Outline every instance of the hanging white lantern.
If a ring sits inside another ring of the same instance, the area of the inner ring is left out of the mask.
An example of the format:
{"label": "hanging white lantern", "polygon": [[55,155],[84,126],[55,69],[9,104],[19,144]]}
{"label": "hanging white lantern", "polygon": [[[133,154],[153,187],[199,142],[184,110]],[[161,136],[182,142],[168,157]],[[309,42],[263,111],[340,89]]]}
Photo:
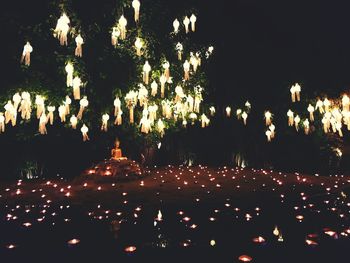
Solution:
{"label": "hanging white lantern", "polygon": [[194,72],[196,72],[199,65],[199,62],[196,56],[195,57],[192,51],[190,54],[190,63],[193,67]]}
{"label": "hanging white lantern", "polygon": [[164,98],[165,94],[165,89],[166,77],[163,75],[160,76],[161,90],[161,98]]}
{"label": "hanging white lantern", "polygon": [[191,25],[191,29],[194,33],[196,29],[196,28],[195,24],[197,20],[197,18],[193,13],[190,18]]}
{"label": "hanging white lantern", "polygon": [[323,104],[322,100],[318,99],[318,101],[316,103],[316,109],[315,107],[316,111],[318,109],[321,114],[324,113]]}
{"label": "hanging white lantern", "polygon": [[133,0],[132,5],[132,6],[134,9],[134,18],[135,22],[138,22],[139,20],[140,11],[140,7],[141,5],[139,0]]}
{"label": "hanging white lantern", "polygon": [[161,137],[163,137],[165,133],[165,126],[162,120],[160,118],[157,123],[157,130],[160,134]]}
{"label": "hanging white lantern", "polygon": [[338,135],[341,137],[343,137],[342,128],[342,123],[341,122],[337,122],[336,125],[336,130],[338,131]]}
{"label": "hanging white lantern", "polygon": [[183,50],[183,46],[179,41],[176,46],[176,50],[178,53],[178,60],[181,61],[182,59]]}
{"label": "hanging white lantern", "polygon": [[67,87],[73,87],[73,77],[74,67],[72,63],[71,62],[67,62],[66,67],[65,65],[65,70],[67,74],[67,78],[66,83]]}
{"label": "hanging white lantern", "polygon": [[241,119],[242,109],[237,109],[236,112],[237,119],[240,120]]}
{"label": "hanging white lantern", "polygon": [[119,112],[118,110],[118,115],[116,117],[115,121],[115,125],[122,125],[122,116],[123,112],[120,110]]}
{"label": "hanging white lantern", "polygon": [[183,21],[183,23],[185,27],[186,34],[189,33],[189,29],[190,19],[186,16]]}
{"label": "hanging white lantern", "polygon": [[323,102],[324,108],[325,106],[325,111],[328,112],[329,110],[329,106],[330,108],[331,103],[326,97]]}
{"label": "hanging white lantern", "polygon": [[33,49],[29,42],[27,42],[24,47],[23,50],[21,60],[22,63],[23,61],[26,66],[30,66],[30,54],[32,53]]}
{"label": "hanging white lantern", "polygon": [[101,130],[107,132],[108,130],[108,121],[110,118],[109,113],[108,115],[107,113],[103,115],[102,118],[102,123]]}
{"label": "hanging white lantern", "polygon": [[134,107],[136,106],[137,102],[138,93],[134,91],[130,91],[130,92],[126,94],[125,99],[127,106],[129,109],[129,121],[131,124],[134,123]]}
{"label": "hanging white lantern", "polygon": [[53,112],[54,114],[55,108],[55,106],[48,106],[47,109],[48,110],[47,121],[45,121],[50,123],[50,125],[53,125],[54,117]]}
{"label": "hanging white lantern", "polygon": [[5,118],[3,112],[0,112],[0,134],[5,132]]}
{"label": "hanging white lantern", "polygon": [[149,74],[151,70],[151,67],[148,61],[146,61],[143,67],[143,80],[146,85],[150,84],[149,83]]}
{"label": "hanging white lantern", "polygon": [[143,46],[143,42],[141,38],[137,37],[135,43],[135,45],[137,56],[141,56],[142,55],[141,50]]}
{"label": "hanging white lantern", "polygon": [[272,132],[269,130],[268,129],[265,133],[266,137],[267,137],[267,141],[270,142],[271,142],[271,136]]}
{"label": "hanging white lantern", "polygon": [[242,116],[243,122],[245,126],[247,123],[248,114],[244,111],[241,116]]}
{"label": "hanging white lantern", "polygon": [[294,124],[294,114],[292,110],[291,112],[290,108],[287,113],[288,119],[288,126],[293,126]]}
{"label": "hanging white lantern", "polygon": [[164,77],[165,75],[167,82],[170,78],[170,63],[167,61],[165,61],[162,66],[164,70]]}
{"label": "hanging white lantern", "polygon": [[176,19],[173,21],[173,25],[174,31],[173,31],[176,35],[179,31],[179,29],[180,23],[178,19]]}
{"label": "hanging white lantern", "polygon": [[119,98],[117,96],[114,101],[114,116],[117,117],[119,112],[120,110],[121,112],[121,102]]}
{"label": "hanging white lantern", "polygon": [[310,104],[309,104],[307,109],[309,113],[309,117],[311,122],[315,121],[314,120],[314,114],[315,108]]}
{"label": "hanging white lantern", "polygon": [[82,85],[82,83],[81,79],[77,76],[75,78],[74,76],[73,83],[73,96],[75,100],[80,100],[81,96],[80,93],[80,89]]}
{"label": "hanging white lantern", "polygon": [[215,115],[216,110],[214,106],[212,106],[208,109],[210,110],[210,115],[213,116]]}
{"label": "hanging white lantern", "polygon": [[141,132],[147,134],[151,131],[151,124],[148,118],[144,116],[144,117],[141,118],[140,124],[141,128]]}
{"label": "hanging white lantern", "polygon": [[84,43],[84,41],[80,34],[78,34],[78,35],[75,39],[76,44],[75,55],[75,56],[80,57],[82,57],[82,46]]}
{"label": "hanging white lantern", "polygon": [[77,128],[78,118],[73,114],[70,119],[70,123],[73,129],[76,129]]}
{"label": "hanging white lantern", "polygon": [[208,126],[210,122],[210,119],[204,114],[202,114],[201,117],[201,127],[204,128]]}
{"label": "hanging white lantern", "polygon": [[294,91],[295,89],[296,101],[300,101],[301,86],[297,83],[295,85]]}
{"label": "hanging white lantern", "polygon": [[87,96],[84,96],[80,101],[80,109],[77,116],[78,119],[81,120],[83,116],[83,113],[86,108],[87,106],[88,108],[89,103],[87,99]]}
{"label": "hanging white lantern", "polygon": [[186,60],[184,64],[183,63],[184,73],[184,80],[186,80],[184,81],[189,80],[190,76],[189,71],[190,73],[190,63]]}
{"label": "hanging white lantern", "polygon": [[21,97],[19,93],[15,93],[12,98],[14,107],[17,112],[18,108],[18,107],[20,103],[22,98]]}
{"label": "hanging white lantern", "polygon": [[20,107],[18,111],[22,113],[21,114],[22,119],[29,120],[31,117],[31,110],[32,112],[31,105],[31,101],[30,94],[27,92],[22,92],[21,98],[22,98]]}
{"label": "hanging white lantern", "polygon": [[275,136],[275,125],[271,123],[271,125],[269,127],[270,132],[271,130],[271,134],[270,135],[272,140]]}
{"label": "hanging white lantern", "polygon": [[203,99],[203,98],[201,93],[202,92],[197,90],[195,94],[194,105],[194,112],[199,113],[200,111],[200,105]]}
{"label": "hanging white lantern", "polygon": [[67,37],[70,29],[69,23],[70,25],[70,20],[66,14],[64,12],[58,20],[54,31],[54,35],[59,39],[60,42],[60,45],[68,45]]}
{"label": "hanging white lantern", "polygon": [[298,114],[294,119],[294,123],[295,125],[296,131],[299,131],[299,124],[301,120]]}
{"label": "hanging white lantern", "polygon": [[226,116],[229,117],[231,116],[231,107],[227,106],[225,110],[226,112]]}
{"label": "hanging white lantern", "polygon": [[350,103],[350,99],[345,93],[342,98],[342,105],[343,111],[350,111],[349,109]]}
{"label": "hanging white lantern", "polygon": [[190,95],[188,95],[186,101],[188,111],[192,112],[194,108],[194,98]]}
{"label": "hanging white lantern", "polygon": [[305,119],[303,123],[304,129],[304,131],[306,135],[308,135],[310,130],[310,124],[308,119],[306,119],[306,121]]}
{"label": "hanging white lantern", "polygon": [[143,107],[147,108],[148,98],[148,91],[146,87],[144,85],[140,84],[139,83],[139,87],[140,87],[138,91],[138,98],[140,106]]}
{"label": "hanging white lantern", "polygon": [[120,37],[121,33],[121,32],[118,27],[114,27],[112,28],[111,39],[111,44],[115,47],[117,46],[119,37]]}
{"label": "hanging white lantern", "polygon": [[44,98],[42,96],[38,95],[36,95],[35,104],[36,104],[37,112],[37,119],[39,119],[44,112],[45,114],[45,109]]}
{"label": "hanging white lantern", "polygon": [[81,129],[82,137],[83,135],[83,140],[84,142],[89,140],[88,134],[87,134],[89,130],[87,126],[84,124]]}
{"label": "hanging white lantern", "polygon": [[[152,96],[156,96],[157,95],[158,85],[156,82],[157,81],[153,81],[151,84],[151,94]],[[165,81],[164,84],[165,86]]]}
{"label": "hanging white lantern", "polygon": [[127,22],[126,18],[122,15],[119,20],[118,22],[118,26],[121,34],[121,39],[124,40],[126,39],[126,33],[127,29],[126,31]]}
{"label": "hanging white lantern", "polygon": [[13,105],[11,100],[9,100],[5,105],[4,107],[5,111],[5,122],[6,124],[10,122],[11,120],[12,126],[15,126],[16,122],[16,113],[17,113]]}
{"label": "hanging white lantern", "polygon": [[178,85],[177,87],[176,85],[175,92],[176,96],[175,97],[175,103],[178,103],[176,102],[183,100],[181,99],[185,97],[184,91],[183,93],[183,89],[182,87]]}
{"label": "hanging white lantern", "polygon": [[66,122],[66,109],[65,105],[60,105],[58,109],[59,115],[61,122]]}
{"label": "hanging white lantern", "polygon": [[66,110],[66,115],[70,114],[70,105],[72,101],[71,100],[69,96],[66,96],[64,103]]}
{"label": "hanging white lantern", "polygon": [[296,100],[296,94],[295,87],[293,84],[290,89],[291,97],[292,102],[294,103]]}
{"label": "hanging white lantern", "polygon": [[43,112],[40,117],[39,120],[39,125],[38,130],[41,135],[43,135],[47,134],[46,123],[47,125],[47,117],[45,113],[46,112]]}
{"label": "hanging white lantern", "polygon": [[265,114],[265,125],[267,126],[271,125],[272,119],[272,113],[270,111],[266,111]]}
{"label": "hanging white lantern", "polygon": [[153,125],[155,120],[156,120],[157,116],[158,106],[156,105],[152,105],[148,107],[149,113],[149,118],[151,122],[152,126]]}

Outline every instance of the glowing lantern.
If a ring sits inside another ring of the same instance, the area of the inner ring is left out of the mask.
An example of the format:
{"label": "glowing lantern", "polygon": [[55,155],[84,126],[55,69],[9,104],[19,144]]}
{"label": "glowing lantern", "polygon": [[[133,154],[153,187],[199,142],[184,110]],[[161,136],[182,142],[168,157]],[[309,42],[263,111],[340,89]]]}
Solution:
{"label": "glowing lantern", "polygon": [[16,124],[17,112],[12,103],[10,99],[4,107],[5,111],[5,122],[6,124],[10,122],[11,121],[12,126],[15,126]]}
{"label": "glowing lantern", "polygon": [[295,102],[296,100],[296,94],[295,87],[293,84],[292,87],[290,89],[291,96],[292,102]]}
{"label": "glowing lantern", "polygon": [[16,111],[17,111],[17,110],[22,98],[21,97],[19,93],[15,93],[13,96],[12,101],[13,99],[14,104],[13,104]]}
{"label": "glowing lantern", "polygon": [[82,82],[80,78],[77,75],[73,80],[73,96],[75,100],[80,100],[80,87],[82,86]]}
{"label": "glowing lantern", "polygon": [[326,97],[323,102],[323,104],[325,108],[326,113],[328,110],[329,112],[329,108],[331,104],[331,103]]}
{"label": "glowing lantern", "polygon": [[75,39],[76,44],[75,55],[75,56],[80,57],[82,57],[82,46],[84,43],[84,41],[80,34],[78,34],[78,35]]}
{"label": "glowing lantern", "polygon": [[22,92],[21,97],[22,98],[20,106],[18,110],[21,114],[22,119],[24,119],[29,120],[31,116],[31,110],[32,112],[31,105],[31,101],[30,94],[27,92]]}
{"label": "glowing lantern", "polygon": [[288,110],[287,114],[288,118],[288,126],[293,126],[294,124],[294,115],[293,111],[289,110]]}
{"label": "glowing lantern", "polygon": [[177,87],[176,85],[175,92],[176,96],[175,99],[175,103],[181,101],[185,96],[184,91],[183,93],[183,89],[182,87],[178,85]]}
{"label": "glowing lantern", "polygon": [[241,116],[242,116],[242,118],[245,126],[247,124],[247,120],[248,114],[244,111]]}
{"label": "glowing lantern", "polygon": [[119,115],[118,114],[121,110],[121,102],[119,98],[117,96],[116,99],[114,101],[114,106],[115,110],[114,111],[114,115],[115,117]]}
{"label": "glowing lantern", "polygon": [[140,7],[141,5],[139,0],[133,0],[132,5],[132,6],[134,9],[134,18],[135,22],[138,22],[139,20],[140,11]]}
{"label": "glowing lantern", "polygon": [[271,136],[272,132],[269,130],[268,129],[265,133],[265,134],[267,137],[268,142],[271,142]]}
{"label": "glowing lantern", "polygon": [[140,84],[139,83],[140,90],[139,88],[138,95],[139,103],[141,107],[147,108],[148,98],[148,91],[146,87],[144,85]]}
{"label": "glowing lantern", "polygon": [[202,114],[201,119],[201,124],[202,128],[204,128],[208,126],[210,122],[210,119],[204,114]]}
{"label": "glowing lantern", "polygon": [[309,117],[311,122],[315,121],[314,120],[314,113],[315,109],[310,103],[307,109],[309,113]]}
{"label": "glowing lantern", "polygon": [[194,105],[194,100],[192,96],[190,94],[189,96],[188,94],[187,99],[186,101],[187,105],[189,111],[193,111]]}
{"label": "glowing lantern", "polygon": [[123,112],[120,110],[118,113],[118,114],[115,120],[115,124],[117,125],[121,125],[122,123],[122,116]]}
{"label": "glowing lantern", "polygon": [[64,103],[66,110],[66,114],[70,114],[70,108],[71,100],[69,96],[66,96],[66,98],[64,102]]}
{"label": "glowing lantern", "polygon": [[190,76],[189,74],[190,70],[190,63],[186,60],[184,64],[183,63],[184,73],[184,78],[185,82],[187,80],[189,80]]}
{"label": "glowing lantern", "polygon": [[190,63],[193,67],[194,72],[196,72],[199,65],[199,61],[196,56],[195,57],[191,51],[190,58]]}
{"label": "glowing lantern", "polygon": [[0,133],[4,133],[5,131],[5,118],[3,113],[1,111],[0,114]]}
{"label": "glowing lantern", "polygon": [[67,74],[67,78],[66,83],[67,87],[73,87],[73,77],[74,67],[72,63],[70,62],[68,62],[65,67],[65,70]]}
{"label": "glowing lantern", "polygon": [[342,123],[341,122],[337,122],[336,125],[336,130],[337,130],[340,137],[343,137],[342,128]]}
{"label": "glowing lantern", "polygon": [[276,125],[272,124],[269,126],[269,129],[271,132],[270,136],[272,140],[275,136],[275,126]]}
{"label": "glowing lantern", "polygon": [[343,111],[349,111],[350,99],[345,93],[342,98],[342,103]]}
{"label": "glowing lantern", "polygon": [[229,107],[226,107],[225,112],[226,110],[226,116],[229,117],[231,116],[231,107],[227,106]]}
{"label": "glowing lantern", "polygon": [[76,129],[77,127],[78,120],[76,116],[74,115],[72,115],[70,119],[70,123],[73,129]]}
{"label": "glowing lantern", "polygon": [[170,78],[170,72],[169,67],[170,69],[170,63],[167,61],[165,61],[162,66],[164,70],[164,77],[165,75],[167,82]]}
{"label": "glowing lantern", "polygon": [[183,23],[185,27],[186,34],[189,33],[189,29],[190,19],[186,16],[183,21]]}
{"label": "glowing lantern", "polygon": [[110,117],[107,113],[103,115],[102,118],[102,123],[101,130],[107,132],[108,130],[108,121],[110,118]]}
{"label": "glowing lantern", "polygon": [[112,29],[111,38],[111,42],[114,47],[116,47],[118,43],[118,40],[121,34],[121,33],[118,27],[113,27]]}
{"label": "glowing lantern", "polygon": [[194,111],[197,113],[201,112],[200,111],[200,106],[202,99],[203,101],[202,92],[201,94],[202,89],[200,88],[195,88],[195,94],[194,107]]}
{"label": "glowing lantern", "polygon": [[196,28],[195,26],[196,20],[197,22],[197,18],[193,13],[190,18],[191,25],[191,29],[194,33]]}
{"label": "glowing lantern", "polygon": [[271,125],[272,119],[272,113],[270,111],[266,111],[265,114],[265,125],[267,126]]}
{"label": "glowing lantern", "polygon": [[42,96],[38,95],[37,95],[36,96],[35,102],[37,110],[37,115],[36,113],[38,120],[41,117],[42,113],[46,112],[45,111],[44,98]]}
{"label": "glowing lantern", "polygon": [[149,113],[149,118],[152,124],[153,124],[155,120],[157,117],[158,106],[156,105],[152,105],[148,107]]}
{"label": "glowing lantern", "polygon": [[193,113],[190,113],[189,117],[191,120],[191,121],[192,126],[197,118],[197,114],[192,112]]}
{"label": "glowing lantern", "polygon": [[145,116],[143,117],[142,117],[140,122],[141,128],[141,132],[147,134],[151,131],[151,123],[149,119]]}
{"label": "glowing lantern", "polygon": [[297,83],[294,85],[295,96],[296,94],[296,100],[299,101],[300,101],[301,86]]}
{"label": "glowing lantern", "polygon": [[250,256],[246,255],[241,255],[240,257],[239,255],[239,259],[238,257],[239,261],[245,262],[249,262],[253,260],[252,259]]}
{"label": "glowing lantern", "polygon": [[82,137],[83,135],[83,140],[84,142],[89,140],[88,134],[87,134],[89,130],[87,126],[84,124],[81,129]]}
{"label": "glowing lantern", "polygon": [[47,109],[48,110],[47,121],[48,123],[49,121],[50,125],[53,125],[54,117],[53,113],[55,110],[55,106],[48,106]]}
{"label": "glowing lantern", "polygon": [[166,77],[163,75],[160,76],[161,90],[161,98],[164,98],[165,94],[165,89]]}
{"label": "glowing lantern", "polygon": [[84,96],[80,101],[80,109],[77,116],[78,119],[81,120],[83,116],[83,113],[86,108],[89,104],[89,101],[88,101],[86,96]]}
{"label": "glowing lantern", "polygon": [[316,109],[315,107],[316,111],[318,109],[321,114],[324,113],[323,104],[323,103],[319,98],[318,101],[316,103]]}
{"label": "glowing lantern", "polygon": [[276,237],[280,235],[280,232],[277,226],[276,225],[273,231],[273,235],[277,236]]}
{"label": "glowing lantern", "polygon": [[141,50],[143,46],[143,44],[142,40],[138,37],[137,36],[135,43],[135,45],[137,56],[141,56],[142,55]]}
{"label": "glowing lantern", "polygon": [[176,49],[178,53],[178,60],[180,60],[181,62],[182,58],[183,50],[183,46],[182,44],[178,42],[176,46]]}
{"label": "glowing lantern", "polygon": [[309,127],[310,124],[307,118],[303,123],[304,129],[305,134],[308,135],[310,130],[310,125]]}
{"label": "glowing lantern", "polygon": [[41,135],[43,135],[47,134],[46,123],[47,125],[47,117],[45,113],[46,112],[43,112],[40,117],[39,122],[39,126],[38,130]]}
{"label": "glowing lantern", "polygon": [[180,21],[179,23],[178,19],[175,19],[173,22],[174,33],[177,34],[179,31]]}
{"label": "glowing lantern", "polygon": [[68,43],[67,38],[70,27],[69,24],[70,24],[70,20],[66,14],[64,12],[58,20],[54,31],[54,35],[59,39],[60,43],[60,45],[67,45]]}
{"label": "glowing lantern", "polygon": [[127,29],[126,31],[127,22],[126,18],[122,15],[119,20],[118,22],[118,26],[120,31],[121,39],[124,40],[126,39],[126,33]]}
{"label": "glowing lantern", "polygon": [[298,114],[294,119],[294,122],[296,130],[297,132],[299,129],[299,124],[301,120]]}
{"label": "glowing lantern", "polygon": [[23,50],[21,60],[22,63],[23,61],[26,66],[30,66],[30,54],[32,53],[33,49],[29,42],[27,42],[24,47]]}
{"label": "glowing lantern", "polygon": [[210,115],[213,116],[215,115],[216,110],[214,106],[212,106],[208,109],[210,110]]}
{"label": "glowing lantern", "polygon": [[[151,94],[152,96],[156,96],[158,87],[158,83],[157,85],[156,81],[153,81],[151,85]],[[165,86],[165,81],[164,84]],[[164,93],[163,96],[164,98]]]}
{"label": "glowing lantern", "polygon": [[134,123],[134,108],[136,105],[137,101],[137,97],[138,93],[134,91],[130,91],[126,96],[125,98],[127,106],[129,109],[129,120],[131,124]]}
{"label": "glowing lantern", "polygon": [[151,70],[151,67],[148,61],[146,61],[143,67],[143,80],[146,85],[150,84],[149,83],[149,74]]}
{"label": "glowing lantern", "polygon": [[237,119],[240,120],[242,112],[242,109],[237,109],[236,112]]}
{"label": "glowing lantern", "polygon": [[64,105],[60,105],[62,106],[59,106],[58,111],[61,122],[65,122],[66,120],[66,107]]}

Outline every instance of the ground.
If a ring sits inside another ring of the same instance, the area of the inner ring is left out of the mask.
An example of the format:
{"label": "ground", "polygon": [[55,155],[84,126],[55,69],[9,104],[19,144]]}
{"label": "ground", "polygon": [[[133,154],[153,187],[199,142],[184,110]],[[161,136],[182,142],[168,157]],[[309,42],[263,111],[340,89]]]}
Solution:
{"label": "ground", "polygon": [[72,181],[62,180],[22,181],[1,184],[0,193],[0,253],[10,260],[18,260],[31,257],[35,259],[48,257],[69,262],[75,260],[112,257],[124,261],[140,261],[148,258],[154,261],[179,259],[185,262],[192,257],[205,262],[220,259],[220,262],[240,262],[239,256],[247,255],[255,262],[319,262],[326,258],[332,260],[345,258],[350,241],[350,227],[349,222],[350,202],[347,196],[350,188],[350,178],[343,175],[334,175],[324,176],[314,175],[288,174],[271,171],[225,167],[213,168],[202,166],[191,167],[177,166],[169,166],[160,168],[152,168],[148,173],[133,180],[117,181],[108,176],[97,178],[87,175],[81,176]]}

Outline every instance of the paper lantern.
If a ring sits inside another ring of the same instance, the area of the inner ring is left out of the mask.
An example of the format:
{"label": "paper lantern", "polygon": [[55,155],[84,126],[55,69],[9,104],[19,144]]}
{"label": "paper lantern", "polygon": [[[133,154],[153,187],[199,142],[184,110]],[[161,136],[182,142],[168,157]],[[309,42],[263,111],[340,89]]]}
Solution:
{"label": "paper lantern", "polygon": [[70,123],[73,129],[76,129],[77,127],[78,120],[76,116],[74,115],[72,115],[70,119]]}
{"label": "paper lantern", "polygon": [[231,107],[227,106],[229,107],[226,107],[225,112],[226,110],[226,116],[229,117],[231,116]]}
{"label": "paper lantern", "polygon": [[1,111],[0,114],[0,133],[4,133],[5,131],[5,118],[3,113]]}
{"label": "paper lantern", "polygon": [[270,136],[272,140],[275,136],[275,129],[276,129],[274,124],[271,123],[269,127],[270,132],[271,130]]}
{"label": "paper lantern", "polygon": [[240,120],[241,119],[242,109],[237,109],[236,112],[237,119]]}
{"label": "paper lantern", "polygon": [[139,83],[139,87],[140,87],[138,91],[138,98],[140,106],[143,107],[147,108],[148,98],[148,91],[146,87],[144,85],[140,84]]}
{"label": "paper lantern", "polygon": [[47,109],[48,110],[47,121],[45,121],[50,123],[50,125],[53,125],[54,117],[53,113],[55,110],[55,106],[48,106]]}
{"label": "paper lantern", "polygon": [[81,129],[82,137],[83,135],[83,140],[84,142],[89,140],[88,134],[87,134],[89,130],[87,126],[84,124]]}
{"label": "paper lantern", "polygon": [[290,108],[287,113],[288,119],[288,126],[293,126],[294,124],[294,114],[292,110],[291,112]]}
{"label": "paper lantern", "polygon": [[323,104],[323,103],[319,98],[316,103],[315,111],[316,110],[318,109],[321,114],[324,113]]}
{"label": "paper lantern", "polygon": [[80,101],[80,107],[77,117],[80,121],[81,120],[83,116],[83,113],[86,108],[89,104],[89,101],[87,100],[87,96],[84,96]]}
{"label": "paper lantern", "polygon": [[60,45],[68,45],[67,37],[70,29],[69,23],[70,25],[70,20],[66,14],[64,12],[58,20],[54,31],[54,35],[59,39],[60,42]]}
{"label": "paper lantern", "polygon": [[150,105],[148,108],[149,114],[149,118],[151,122],[152,126],[154,122],[157,118],[157,116],[158,106],[156,105]]}
{"label": "paper lantern", "polygon": [[267,126],[271,125],[272,119],[272,113],[270,111],[266,111],[265,114],[265,125]]}
{"label": "paper lantern", "polygon": [[178,19],[176,19],[173,21],[173,25],[174,31],[173,31],[176,35],[179,31],[180,21],[179,23]]}
{"label": "paper lantern", "polygon": [[82,82],[81,80],[77,75],[75,78],[74,76],[73,83],[73,96],[75,100],[80,100],[81,97],[80,92],[80,87],[82,86]]}
{"label": "paper lantern", "polygon": [[166,77],[163,75],[161,75],[159,81],[160,79],[161,87],[161,98],[164,98],[165,94],[165,89]]}
{"label": "paper lantern", "polygon": [[350,102],[350,98],[345,94],[346,95],[343,95],[342,99],[342,103],[343,111],[349,111]]}
{"label": "paper lantern", "polygon": [[67,74],[67,78],[66,83],[67,87],[73,87],[73,77],[74,67],[72,63],[71,62],[67,62],[66,67],[65,65],[65,70]]}
{"label": "paper lantern", "polygon": [[308,119],[307,119],[303,121],[304,131],[306,135],[308,135],[310,130],[310,124]]}
{"label": "paper lantern", "polygon": [[103,115],[102,118],[102,123],[101,130],[107,132],[108,130],[108,121],[110,118],[109,113],[108,115],[107,113]]}
{"label": "paper lantern", "polygon": [[179,41],[176,46],[176,50],[178,53],[178,60],[180,60],[181,62],[182,58],[183,50],[183,46]]}
{"label": "paper lantern", "polygon": [[182,87],[178,85],[177,87],[176,85],[175,92],[176,96],[175,97],[175,103],[176,103],[182,100],[183,97],[184,99],[185,95],[183,91],[183,88]]}
{"label": "paper lantern", "polygon": [[38,130],[41,135],[43,135],[47,134],[46,123],[47,125],[47,117],[45,113],[46,112],[43,112],[40,117],[39,120],[39,126]]}
{"label": "paper lantern", "polygon": [[267,136],[267,141],[270,142],[271,142],[271,132],[272,131],[268,130],[265,132],[266,138]]}
{"label": "paper lantern", "polygon": [[15,126],[16,124],[17,112],[12,103],[10,99],[5,105],[4,107],[5,111],[5,122],[6,124],[10,122],[11,121],[12,126]]}
{"label": "paper lantern", "polygon": [[42,113],[46,112],[45,111],[45,109],[44,98],[42,96],[38,95],[36,95],[35,104],[36,104],[37,112],[37,119],[39,119],[41,117]]}
{"label": "paper lantern", "polygon": [[125,99],[127,106],[129,109],[129,120],[131,124],[134,123],[134,107],[135,107],[137,103],[137,99],[138,93],[134,91],[130,91],[127,95],[126,93]]}
{"label": "paper lantern", "polygon": [[190,95],[188,95],[186,101],[187,106],[188,110],[188,111],[192,112],[194,109],[194,98]]}
{"label": "paper lantern", "polygon": [[297,132],[299,129],[299,124],[301,120],[298,114],[294,119],[294,122],[296,130]]}
{"label": "paper lantern", "polygon": [[66,115],[70,114],[70,108],[71,100],[69,96],[66,96],[64,103],[66,110]]}
{"label": "paper lantern", "polygon": [[323,102],[324,107],[326,112],[329,111],[329,107],[331,106],[331,101],[329,101],[326,97]]}
{"label": "paper lantern", "polygon": [[137,37],[135,42],[135,46],[137,55],[138,56],[140,57],[142,54],[141,50],[143,46],[143,42],[141,38]]}
{"label": "paper lantern", "polygon": [[190,76],[189,74],[190,70],[190,63],[186,60],[184,64],[183,63],[184,73],[184,78],[185,82],[187,80],[189,80]]}
{"label": "paper lantern", "polygon": [[164,77],[165,75],[167,82],[170,78],[170,63],[167,61],[165,61],[162,65],[162,66],[164,70]]}
{"label": "paper lantern", "polygon": [[118,23],[118,27],[120,31],[120,35],[122,40],[125,40],[126,38],[126,33],[127,29],[126,31],[127,22],[126,18],[122,15],[119,20]]}
{"label": "paper lantern", "polygon": [[315,121],[314,120],[314,114],[315,108],[310,104],[309,104],[307,109],[309,113],[309,117],[311,122]]}
{"label": "paper lantern", "polygon": [[115,47],[117,46],[119,37],[120,37],[121,33],[118,27],[114,27],[112,28],[111,39],[111,44]]}
{"label": "paper lantern", "polygon": [[80,57],[82,57],[82,46],[84,43],[84,41],[80,34],[78,34],[78,35],[75,39],[76,44],[75,55],[75,56]]}
{"label": "paper lantern", "polygon": [[203,99],[202,96],[201,92],[196,92],[194,102],[194,112],[199,113],[200,111],[200,105]]}
{"label": "paper lantern", "polygon": [[[151,94],[152,96],[156,96],[158,87],[158,83],[157,85],[156,81],[153,81],[151,84]],[[165,86],[165,81],[164,84]],[[164,87],[163,90],[164,92]],[[164,98],[164,93],[163,96]]]}
{"label": "paper lantern", "polygon": [[204,114],[202,114],[201,117],[201,127],[204,128],[208,126],[210,122],[210,119]]}
{"label": "paper lantern", "polygon": [[341,122],[337,122],[336,125],[336,130],[338,131],[338,135],[341,137],[343,137],[342,128],[342,123]]}
{"label": "paper lantern", "polygon": [[140,7],[141,5],[139,0],[133,0],[132,5],[132,6],[134,9],[134,18],[135,22],[138,22],[139,20],[140,11]]}
{"label": "paper lantern", "polygon": [[115,125],[122,125],[122,115],[123,113],[121,109],[119,112],[118,110],[118,115],[116,117],[115,121]]}
{"label": "paper lantern", "polygon": [[66,122],[66,109],[65,105],[60,105],[58,109],[58,111],[61,122]]}
{"label": "paper lantern", "polygon": [[214,106],[212,106],[208,109],[210,110],[210,115],[213,116],[215,115],[216,110]]}
{"label": "paper lantern", "polygon": [[31,107],[31,98],[29,93],[27,92],[22,92],[21,97],[22,98],[20,106],[18,110],[21,114],[22,119],[29,120],[31,117],[32,108]]}
{"label": "paper lantern", "polygon": [[149,119],[145,116],[143,116],[140,121],[141,131],[143,133],[148,134],[151,130],[151,123]]}
{"label": "paper lantern", "polygon": [[292,102],[295,102],[296,101],[296,97],[295,86],[294,85],[290,88],[291,98]]}
{"label": "paper lantern", "polygon": [[189,118],[191,119],[191,123],[192,125],[196,122],[194,121],[197,120],[197,114],[192,112],[192,113],[189,114]]}
{"label": "paper lantern", "polygon": [[149,74],[151,70],[151,67],[148,61],[146,61],[143,67],[143,80],[146,85],[150,84],[149,83]]}
{"label": "paper lantern", "polygon": [[193,67],[194,72],[196,72],[199,65],[199,62],[196,56],[194,56],[194,55],[191,51],[190,58],[190,63]]}
{"label": "paper lantern", "polygon": [[185,27],[186,34],[189,33],[189,29],[190,19],[186,16],[183,21],[183,23]]}
{"label": "paper lantern", "polygon": [[157,127],[156,127],[158,132],[159,132],[161,137],[163,137],[165,133],[165,126],[162,120],[160,118],[157,123]]}
{"label": "paper lantern", "polygon": [[294,89],[296,97],[296,101],[300,101],[301,86],[297,83],[296,83],[294,87]]}
{"label": "paper lantern", "polygon": [[196,25],[197,18],[193,13],[190,18],[191,25],[191,29],[194,33],[196,29],[195,23]]}
{"label": "paper lantern", "polygon": [[18,109],[18,107],[22,99],[19,93],[15,93],[12,98],[13,102],[14,109],[17,111]]}
{"label": "paper lantern", "polygon": [[245,106],[249,111],[251,108],[251,103],[248,101],[245,102]]}
{"label": "paper lantern", "polygon": [[23,63],[23,61],[26,66],[30,66],[30,54],[32,53],[33,49],[29,42],[27,42],[24,47],[23,50],[21,60],[22,64]]}
{"label": "paper lantern", "polygon": [[242,116],[243,122],[245,126],[247,124],[247,120],[248,114],[244,111],[241,116]]}
{"label": "paper lantern", "polygon": [[119,98],[117,96],[114,101],[114,116],[117,117],[119,112],[121,111],[121,102]]}

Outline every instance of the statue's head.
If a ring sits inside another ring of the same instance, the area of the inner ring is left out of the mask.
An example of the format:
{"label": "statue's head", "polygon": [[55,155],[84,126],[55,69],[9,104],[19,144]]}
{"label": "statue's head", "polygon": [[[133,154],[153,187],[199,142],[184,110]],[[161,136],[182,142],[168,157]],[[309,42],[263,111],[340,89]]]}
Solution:
{"label": "statue's head", "polygon": [[120,144],[120,142],[118,138],[116,138],[115,143],[115,147],[118,148],[119,148]]}

